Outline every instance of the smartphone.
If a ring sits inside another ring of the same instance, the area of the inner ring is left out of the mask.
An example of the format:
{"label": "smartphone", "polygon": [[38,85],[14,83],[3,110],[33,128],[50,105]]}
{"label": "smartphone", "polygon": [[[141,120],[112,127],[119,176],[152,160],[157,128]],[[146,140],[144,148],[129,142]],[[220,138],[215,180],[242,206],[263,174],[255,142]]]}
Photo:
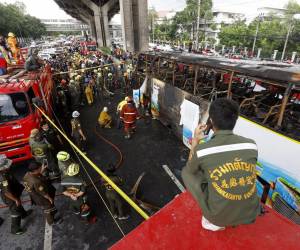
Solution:
{"label": "smartphone", "polygon": [[48,162],[47,159],[43,159],[43,163],[44,167],[47,167],[48,166]]}
{"label": "smartphone", "polygon": [[207,126],[205,132],[204,130],[204,135],[208,135],[211,129],[213,128],[210,118],[208,117],[206,124]]}

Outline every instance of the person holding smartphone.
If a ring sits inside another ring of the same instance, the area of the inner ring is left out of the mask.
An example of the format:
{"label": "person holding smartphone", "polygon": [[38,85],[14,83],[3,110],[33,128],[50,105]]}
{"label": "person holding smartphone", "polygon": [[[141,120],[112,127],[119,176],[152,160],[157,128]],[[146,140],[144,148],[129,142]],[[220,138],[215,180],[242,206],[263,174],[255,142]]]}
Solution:
{"label": "person holding smartphone", "polygon": [[200,124],[195,130],[195,134],[192,143],[189,159],[182,171],[182,178],[187,188],[192,194],[197,201],[202,211],[202,227],[208,230],[214,231],[223,230],[228,226],[235,226],[254,222],[260,211],[260,205],[256,190],[256,165],[258,153],[256,144],[253,140],[240,136],[234,134],[233,132],[239,113],[239,108],[237,103],[229,99],[221,98],[212,102],[209,111],[209,117],[214,134],[210,140],[204,143],[200,143],[204,137],[204,133],[207,129],[207,125]]}

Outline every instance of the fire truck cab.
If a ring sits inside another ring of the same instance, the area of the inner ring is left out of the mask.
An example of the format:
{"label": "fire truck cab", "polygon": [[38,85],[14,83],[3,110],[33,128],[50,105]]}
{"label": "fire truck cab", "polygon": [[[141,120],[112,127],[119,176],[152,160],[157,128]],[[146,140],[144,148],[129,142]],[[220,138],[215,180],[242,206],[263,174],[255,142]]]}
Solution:
{"label": "fire truck cab", "polygon": [[40,98],[43,102],[43,109],[47,114],[51,115],[52,97],[53,84],[50,65],[46,65],[42,70],[35,72],[29,72],[20,78],[11,80],[5,79],[0,79],[0,154],[4,154],[15,162],[22,161],[29,159],[32,157],[29,144],[29,136],[32,129],[39,127],[42,117],[39,111],[33,106],[33,98]]}
{"label": "fire truck cab", "polygon": [[81,51],[80,51],[82,55],[87,55],[91,52],[96,52],[97,50],[97,46],[95,41],[85,41],[87,42],[82,42],[80,43]]}

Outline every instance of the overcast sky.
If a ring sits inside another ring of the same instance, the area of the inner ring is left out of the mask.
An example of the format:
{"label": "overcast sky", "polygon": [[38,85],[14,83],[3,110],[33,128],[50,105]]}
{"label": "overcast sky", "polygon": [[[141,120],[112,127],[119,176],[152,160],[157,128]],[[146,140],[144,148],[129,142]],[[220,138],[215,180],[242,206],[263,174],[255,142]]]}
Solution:
{"label": "overcast sky", "polygon": [[[246,14],[250,18],[257,15],[257,9],[261,7],[269,7],[282,8],[289,0],[228,0],[213,0],[213,8],[218,10],[238,12]],[[67,18],[69,17],[64,11],[60,10],[56,3],[52,0],[18,0],[25,3],[28,13],[39,18]],[[148,0],[149,7],[153,7],[157,10],[180,10],[184,8],[185,4],[185,0]],[[8,3],[12,3],[16,0],[0,0],[1,3],[7,2]],[[300,0],[296,1],[300,4]]]}

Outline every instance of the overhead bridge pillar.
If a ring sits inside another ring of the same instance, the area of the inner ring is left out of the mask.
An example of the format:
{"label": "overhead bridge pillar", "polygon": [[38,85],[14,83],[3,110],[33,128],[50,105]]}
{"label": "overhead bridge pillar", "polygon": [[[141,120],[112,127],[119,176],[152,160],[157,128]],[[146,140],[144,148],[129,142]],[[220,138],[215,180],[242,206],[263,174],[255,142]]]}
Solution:
{"label": "overhead bridge pillar", "polygon": [[93,18],[94,19],[89,22],[91,27],[92,34],[95,33],[95,38],[97,42],[98,46],[102,47],[105,46],[110,46],[110,41],[108,29],[108,25],[107,10],[103,9],[102,8],[102,7],[94,3],[93,1],[89,0],[82,0],[82,1],[87,7],[93,11]]}
{"label": "overhead bridge pillar", "polygon": [[122,25],[122,29],[124,45],[125,50],[132,52],[148,51],[148,39],[149,35],[148,24],[148,0],[119,0],[120,6],[120,10]]}

